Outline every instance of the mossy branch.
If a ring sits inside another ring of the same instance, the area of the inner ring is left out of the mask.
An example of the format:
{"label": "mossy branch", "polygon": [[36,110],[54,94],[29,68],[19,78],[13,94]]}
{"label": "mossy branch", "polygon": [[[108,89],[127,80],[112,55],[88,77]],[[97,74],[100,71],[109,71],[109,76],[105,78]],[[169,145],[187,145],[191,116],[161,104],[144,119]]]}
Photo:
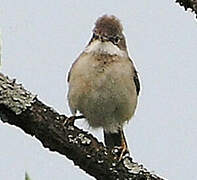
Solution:
{"label": "mossy branch", "polygon": [[39,101],[37,97],[28,91],[24,89],[22,85],[17,84],[15,80],[11,80],[7,77],[0,73],[0,116],[2,121],[21,128],[26,133],[34,136],[41,141],[44,147],[48,148],[52,151],[56,151],[70,159],[83,170],[92,176],[99,180],[130,180],[154,180],[163,179],[149,171],[141,165],[133,161],[131,157],[126,157],[120,162],[118,162],[116,155],[110,151],[92,135],[68,123],[64,126],[63,123],[67,118],[65,115],[61,115],[52,108]]}

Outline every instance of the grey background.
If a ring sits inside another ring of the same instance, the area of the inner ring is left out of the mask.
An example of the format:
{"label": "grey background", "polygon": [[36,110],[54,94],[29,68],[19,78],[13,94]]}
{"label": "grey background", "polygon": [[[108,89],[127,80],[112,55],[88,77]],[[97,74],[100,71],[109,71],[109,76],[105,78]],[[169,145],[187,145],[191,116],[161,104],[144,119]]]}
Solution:
{"label": "grey background", "polygon": [[[196,73],[197,61],[196,57],[197,37],[196,21],[192,13],[183,11],[174,1],[157,1],[153,0],[145,1],[133,1],[127,0],[123,1],[107,0],[96,1],[64,0],[55,1],[49,0],[35,1],[27,0],[0,0],[0,26],[3,38],[3,58],[1,71],[11,77],[16,79],[47,104],[54,107],[60,113],[70,114],[65,95],[67,91],[66,75],[71,65],[90,39],[93,26],[96,19],[103,14],[114,14],[122,20],[131,57],[134,61],[140,74],[142,89],[136,114],[126,127],[127,139],[135,161],[142,163],[149,169],[166,178],[183,180],[188,179],[196,179],[197,149],[197,134],[196,130],[197,124],[196,118],[197,96],[196,90],[197,86]],[[23,179],[26,170],[33,180],[76,179],[86,180],[93,179],[78,168],[74,166],[72,162],[61,155],[44,148],[38,140],[26,134],[18,128],[0,122],[0,180],[18,180]],[[77,125],[90,131],[101,140],[103,140],[101,130],[93,130],[83,121],[79,121]]]}

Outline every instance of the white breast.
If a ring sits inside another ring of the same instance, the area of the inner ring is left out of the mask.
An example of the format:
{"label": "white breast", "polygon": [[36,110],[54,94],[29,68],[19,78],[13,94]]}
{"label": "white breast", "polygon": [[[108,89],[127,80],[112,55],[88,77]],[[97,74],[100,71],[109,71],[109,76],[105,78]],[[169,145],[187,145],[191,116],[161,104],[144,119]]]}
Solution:
{"label": "white breast", "polygon": [[92,52],[102,54],[106,54],[115,55],[123,57],[126,57],[127,56],[126,52],[122,50],[117,46],[113,44],[113,43],[109,41],[105,42],[102,42],[98,40],[94,40],[96,41],[93,41],[90,45],[86,47],[85,52],[88,53]]}
{"label": "white breast", "polygon": [[[135,111],[137,102],[137,96],[134,82],[132,77],[133,75],[133,68],[131,67],[131,63],[128,58],[117,56],[113,57],[114,59],[113,63],[107,65],[106,63],[106,68],[102,66],[105,70],[101,72],[97,70],[101,69],[100,65],[101,61],[98,61],[95,54],[90,53],[83,53],[79,58],[77,62],[73,65],[72,70],[70,76],[68,97],[69,103],[70,108],[73,114],[78,110],[86,117],[88,122],[90,126],[94,128],[103,127],[106,131],[113,132],[117,132],[118,128],[123,126],[124,123],[130,119],[133,115]],[[88,52],[93,51],[95,46],[89,46],[92,48],[87,48]],[[99,51],[103,50],[101,47]],[[98,49],[95,51],[98,52]]]}

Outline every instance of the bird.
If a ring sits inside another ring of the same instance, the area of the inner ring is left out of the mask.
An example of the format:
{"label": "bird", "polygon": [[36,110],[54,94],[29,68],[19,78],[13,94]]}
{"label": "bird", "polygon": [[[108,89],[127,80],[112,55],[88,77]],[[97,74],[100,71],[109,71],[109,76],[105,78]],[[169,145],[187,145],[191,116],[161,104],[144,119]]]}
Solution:
{"label": "bird", "polygon": [[87,121],[90,126],[95,129],[102,128],[104,135],[104,140],[106,147],[112,150],[116,147],[118,150],[118,156],[120,161],[126,154],[130,154],[123,129],[124,125],[129,121],[134,114],[137,106],[140,89],[140,83],[137,71],[133,62],[129,56],[127,48],[126,41],[123,31],[123,27],[119,19],[113,15],[107,15],[105,14],[97,19],[93,29],[91,38],[84,50],[74,62],[68,74],[68,82],[69,88],[67,97],[69,106],[74,118],[76,117],[76,113],[80,112]]}

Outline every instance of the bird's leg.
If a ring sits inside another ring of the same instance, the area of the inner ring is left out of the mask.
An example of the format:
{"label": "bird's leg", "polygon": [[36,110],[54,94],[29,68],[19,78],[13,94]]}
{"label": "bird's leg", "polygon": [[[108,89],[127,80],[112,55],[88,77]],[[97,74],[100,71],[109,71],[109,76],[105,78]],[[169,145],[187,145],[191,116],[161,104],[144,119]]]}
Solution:
{"label": "bird's leg", "polygon": [[79,119],[86,118],[82,115],[78,116],[73,116],[66,118],[66,119],[63,124],[63,126],[70,125],[74,125],[74,123],[76,119]]}
{"label": "bird's leg", "polygon": [[[107,147],[115,152],[116,155],[117,153],[119,158],[119,162],[126,154],[129,154],[128,145],[127,147],[126,139],[124,135],[124,133],[122,129],[119,129],[117,133],[106,132],[104,129],[104,136],[105,144]],[[118,150],[118,152],[115,151]]]}
{"label": "bird's leg", "polygon": [[121,153],[119,157],[119,161],[127,154],[129,154],[129,152],[126,140],[123,130],[120,130],[121,140],[121,146],[120,147]]}

